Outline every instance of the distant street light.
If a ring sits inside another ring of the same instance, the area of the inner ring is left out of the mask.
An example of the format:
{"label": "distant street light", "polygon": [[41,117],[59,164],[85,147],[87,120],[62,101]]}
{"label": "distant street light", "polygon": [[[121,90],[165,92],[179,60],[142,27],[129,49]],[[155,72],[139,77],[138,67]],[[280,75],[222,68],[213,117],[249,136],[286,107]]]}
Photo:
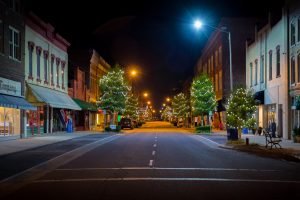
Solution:
{"label": "distant street light", "polygon": [[194,23],[195,28],[197,29],[201,29],[204,25],[209,27],[215,30],[217,30],[224,33],[228,34],[229,48],[229,57],[230,73],[230,88],[231,92],[233,91],[233,87],[232,72],[232,58],[231,41],[231,33],[228,31],[223,30],[227,27],[223,27],[221,28],[215,27],[205,24],[203,24],[200,20],[196,20]]}
{"label": "distant street light", "polygon": [[166,105],[164,102],[163,104],[164,108]]}
{"label": "distant street light", "polygon": [[170,98],[167,98],[166,101],[169,102],[170,102]]}
{"label": "distant street light", "polygon": [[148,97],[148,93],[146,91],[143,95],[144,97]]}
{"label": "distant street light", "polygon": [[149,105],[152,103],[149,101],[146,103]]}
{"label": "distant street light", "polygon": [[131,73],[132,76],[135,76],[137,74],[136,70],[132,70]]}

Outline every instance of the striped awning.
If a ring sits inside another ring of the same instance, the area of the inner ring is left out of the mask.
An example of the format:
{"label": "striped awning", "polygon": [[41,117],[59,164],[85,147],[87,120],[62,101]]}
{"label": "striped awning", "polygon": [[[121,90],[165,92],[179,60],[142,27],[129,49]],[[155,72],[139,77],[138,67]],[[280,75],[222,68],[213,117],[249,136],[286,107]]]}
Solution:
{"label": "striped awning", "polygon": [[76,110],[81,110],[81,108],[73,101],[71,97],[69,97],[67,93],[65,93],[55,90],[48,88],[35,85],[31,84],[28,84],[29,88],[32,92],[35,97],[36,97],[37,101],[42,102],[49,105],[54,108],[60,108]]}

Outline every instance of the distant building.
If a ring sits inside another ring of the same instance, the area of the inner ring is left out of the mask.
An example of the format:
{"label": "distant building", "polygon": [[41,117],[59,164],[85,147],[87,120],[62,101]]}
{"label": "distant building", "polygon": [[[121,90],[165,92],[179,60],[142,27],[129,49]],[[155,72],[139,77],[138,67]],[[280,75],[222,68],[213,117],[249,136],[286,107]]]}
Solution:
{"label": "distant building", "polygon": [[[70,52],[70,62],[74,64],[75,66],[79,66],[85,73],[86,93],[86,97],[85,101],[93,105],[97,105],[98,108],[100,106],[96,103],[99,101],[101,95],[99,85],[99,80],[110,70],[111,66],[100,56],[96,50],[76,49],[72,49]],[[99,108],[97,112],[89,112],[89,129],[91,130],[104,129],[105,117],[106,111]]]}
{"label": "distant building", "polygon": [[[218,103],[217,107],[217,111],[214,115],[214,125],[218,128],[219,122],[226,123],[225,109],[225,105],[230,93],[230,80],[229,49],[228,34],[222,32],[216,29],[211,35],[205,46],[197,63],[195,69],[195,75],[206,74],[211,78],[216,94],[216,98]],[[254,29],[256,20],[251,18],[223,18],[217,27],[220,29],[226,26],[226,31],[229,31],[231,34],[232,60],[233,87],[246,84],[245,79],[245,41],[249,38],[254,38],[253,28]]]}
{"label": "distant building", "polygon": [[87,100],[88,93],[87,91],[86,78],[85,78],[87,74],[84,69],[81,68],[73,63],[69,62],[69,82],[68,93],[70,97],[72,97],[75,102],[80,106],[82,110],[78,111],[73,111],[72,114],[74,120],[74,126],[77,131],[80,130],[88,130],[92,129],[90,119],[90,115],[91,115],[95,114],[98,110],[96,104],[90,103]]}
{"label": "distant building", "polygon": [[33,13],[29,13],[25,21],[25,68],[26,92],[26,99],[38,108],[37,112],[32,111],[27,113],[28,115],[27,126],[31,135],[65,130],[69,112],[72,110],[81,110],[79,106],[68,96],[68,56],[67,49],[70,44],[65,39],[55,32],[53,26],[44,22]]}
{"label": "distant building", "polygon": [[288,128],[288,70],[287,41],[287,16],[283,9],[282,17],[278,19],[273,19],[269,14],[269,19],[265,26],[261,27],[259,30],[255,29],[255,40],[252,42],[247,42],[246,47],[246,83],[247,87],[253,90],[255,94],[255,98],[259,104],[258,108],[255,115],[258,123],[258,126],[264,128],[269,128],[272,121],[275,121],[277,135],[286,139],[289,137]]}
{"label": "distant building", "polygon": [[0,136],[6,135],[19,136],[26,131],[25,116],[26,110],[36,110],[36,106],[35,108],[24,99],[24,44],[24,28],[23,9],[20,0],[0,0]]}

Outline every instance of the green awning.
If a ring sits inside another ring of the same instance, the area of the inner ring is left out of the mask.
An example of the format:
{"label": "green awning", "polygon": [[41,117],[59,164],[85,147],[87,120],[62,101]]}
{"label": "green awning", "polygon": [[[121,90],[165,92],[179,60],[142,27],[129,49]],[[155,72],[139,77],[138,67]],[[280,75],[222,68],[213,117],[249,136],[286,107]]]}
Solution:
{"label": "green awning", "polygon": [[82,110],[96,111],[98,110],[97,106],[91,103],[87,102],[77,99],[73,98],[73,99],[78,105]]}

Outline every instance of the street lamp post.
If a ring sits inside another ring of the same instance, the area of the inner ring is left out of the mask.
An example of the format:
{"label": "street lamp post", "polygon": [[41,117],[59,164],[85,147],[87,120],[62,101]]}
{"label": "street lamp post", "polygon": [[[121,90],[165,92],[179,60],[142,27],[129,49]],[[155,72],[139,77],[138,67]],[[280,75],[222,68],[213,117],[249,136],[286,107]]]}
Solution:
{"label": "street lamp post", "polygon": [[197,20],[196,20],[194,24],[195,28],[198,29],[199,29],[204,25],[205,25],[215,30],[217,30],[221,32],[226,33],[228,35],[229,49],[229,57],[230,73],[230,89],[231,93],[233,91],[233,87],[232,72],[232,58],[231,41],[231,35],[230,31],[225,31],[224,29],[215,27],[205,24],[202,23],[201,21]]}

